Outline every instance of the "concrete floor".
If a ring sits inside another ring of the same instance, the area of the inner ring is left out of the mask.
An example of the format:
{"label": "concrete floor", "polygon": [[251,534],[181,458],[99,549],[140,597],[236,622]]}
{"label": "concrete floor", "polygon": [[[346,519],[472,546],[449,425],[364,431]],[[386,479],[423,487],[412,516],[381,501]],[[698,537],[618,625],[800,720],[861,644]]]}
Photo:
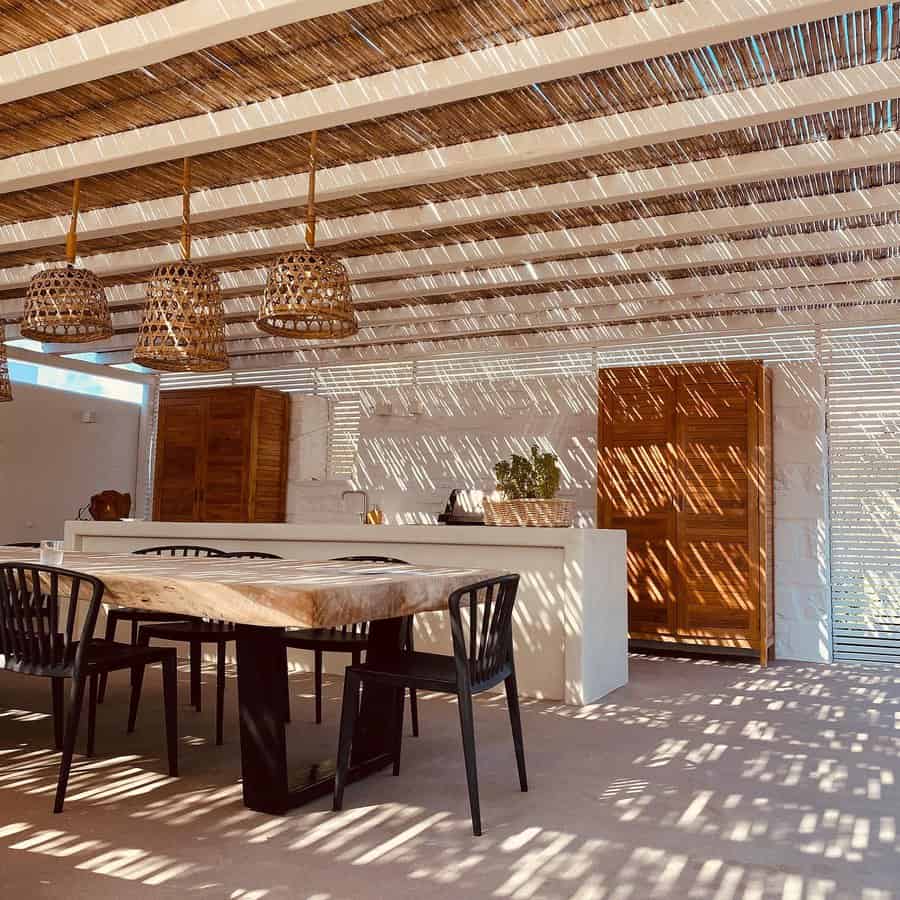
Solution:
{"label": "concrete floor", "polygon": [[[58,760],[51,747],[48,684],[0,673],[0,898],[290,898],[294,900],[467,897],[599,900],[778,898],[900,898],[898,753],[900,749],[900,669],[779,663],[764,672],[750,664],[633,657],[631,683],[594,707],[580,710],[531,701],[523,711],[531,793],[518,793],[504,703],[491,697],[479,703],[476,712],[485,836],[471,836],[455,706],[443,697],[422,700],[422,738],[406,740],[402,777],[381,774],[348,788],[344,813],[333,815],[325,798],[282,819],[249,812],[241,805],[232,680],[225,747],[212,746],[212,710],[181,709],[181,778],[169,780],[161,763],[163,735],[157,676],[150,672],[137,734],[124,736],[126,678],[119,674],[98,722],[98,757],[77,760],[64,815],[50,814]],[[330,756],[335,740],[341,679],[329,678],[326,723],[313,726],[309,676],[292,677],[295,721],[291,728],[292,753]],[[207,676],[205,702],[213,704],[212,681]]]}

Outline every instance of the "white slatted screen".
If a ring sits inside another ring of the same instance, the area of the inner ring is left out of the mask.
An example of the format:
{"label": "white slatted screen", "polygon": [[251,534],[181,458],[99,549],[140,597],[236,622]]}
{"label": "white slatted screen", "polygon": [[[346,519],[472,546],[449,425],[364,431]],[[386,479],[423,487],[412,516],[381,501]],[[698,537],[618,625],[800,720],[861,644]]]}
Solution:
{"label": "white slatted screen", "polygon": [[824,333],[822,351],[829,383],[829,432],[831,463],[831,531],[833,634],[835,659],[853,661],[887,661],[900,663],[900,326],[869,326],[858,328],[833,328]]}

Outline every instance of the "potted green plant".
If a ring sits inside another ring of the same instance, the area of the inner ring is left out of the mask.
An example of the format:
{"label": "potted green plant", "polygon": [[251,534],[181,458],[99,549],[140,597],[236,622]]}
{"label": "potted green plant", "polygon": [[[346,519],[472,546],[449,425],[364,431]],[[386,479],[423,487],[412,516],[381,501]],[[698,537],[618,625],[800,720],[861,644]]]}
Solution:
{"label": "potted green plant", "polygon": [[505,526],[555,527],[568,527],[572,524],[574,513],[574,502],[556,498],[561,476],[557,455],[540,451],[538,447],[532,445],[529,457],[513,454],[510,459],[498,462],[494,467],[498,491],[502,493],[504,500],[484,500],[484,519],[486,525]]}

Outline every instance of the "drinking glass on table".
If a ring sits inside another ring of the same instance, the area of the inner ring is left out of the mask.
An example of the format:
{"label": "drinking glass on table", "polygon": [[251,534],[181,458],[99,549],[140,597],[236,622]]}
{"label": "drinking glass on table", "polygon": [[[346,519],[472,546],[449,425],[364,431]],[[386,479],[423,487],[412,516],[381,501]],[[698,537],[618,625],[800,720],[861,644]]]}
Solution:
{"label": "drinking glass on table", "polygon": [[57,567],[62,565],[64,557],[64,542],[60,540],[42,540],[40,543],[40,564]]}

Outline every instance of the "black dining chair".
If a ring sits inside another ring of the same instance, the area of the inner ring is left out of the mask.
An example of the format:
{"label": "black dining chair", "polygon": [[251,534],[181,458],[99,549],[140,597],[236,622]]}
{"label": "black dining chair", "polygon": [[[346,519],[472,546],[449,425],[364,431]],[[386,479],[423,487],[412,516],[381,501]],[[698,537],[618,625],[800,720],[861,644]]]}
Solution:
{"label": "black dining chair", "polygon": [[[285,644],[287,648],[314,651],[315,722],[320,725],[322,719],[323,671],[323,654],[327,652],[350,653],[353,665],[358,665],[369,643],[369,622],[364,622],[332,628],[292,628],[285,632]],[[405,561],[394,558],[379,556],[348,556],[331,560],[337,562],[355,562],[408,565]],[[419,735],[418,709],[416,692],[413,688],[410,692],[410,710],[413,737]],[[405,633],[405,645],[408,650],[413,650],[413,617],[406,618]],[[289,698],[286,719],[290,721]]]}
{"label": "black dining chair", "polygon": [[[93,755],[98,677],[109,672],[157,663],[162,665],[165,716],[169,774],[177,777],[177,663],[175,650],[165,648],[144,648],[97,639],[93,635],[101,607],[105,584],[97,578],[70,570],[27,563],[0,562],[0,670],[52,679],[52,690],[55,744],[62,752],[54,810],[58,814],[63,808],[86,687],[89,693],[87,745],[87,756]],[[63,727],[64,700],[63,691],[66,678],[72,681],[69,710]],[[87,607],[79,637],[75,633],[78,608],[86,602]],[[132,693],[132,707],[137,697]],[[68,585],[63,592],[61,582]]]}
{"label": "black dining chair", "polygon": [[[226,648],[236,637],[234,624],[226,621],[191,618],[180,621],[156,622],[140,626],[138,642],[139,646],[149,646],[151,639],[188,643],[190,650],[191,687],[191,703],[199,713],[202,709],[200,668],[203,644],[216,644],[216,745],[222,745],[224,737],[224,707]],[[280,559],[273,554],[254,551],[214,551],[206,554],[209,558],[224,559]],[[140,699],[143,672],[136,669],[134,691]],[[135,703],[129,721],[129,728],[134,728],[134,718],[137,714],[137,705]],[[204,551],[210,548],[196,548]],[[172,548],[156,548],[166,550]]]}
{"label": "black dining chair", "polygon": [[[175,613],[106,606],[105,640],[114,641],[119,622],[131,622],[130,644],[138,646],[139,628],[140,623],[191,621],[192,617]],[[167,545],[146,548],[134,551],[132,555],[153,556],[166,556],[188,558],[220,558],[228,555],[223,551],[208,547],[188,545]],[[196,703],[198,711],[201,676],[200,670],[201,666],[199,646],[195,654],[192,647],[190,665],[191,702]],[[100,680],[98,702],[104,703],[108,679],[104,674]]]}
{"label": "black dining chair", "polygon": [[399,775],[403,717],[404,687],[457,695],[473,831],[476,836],[482,833],[477,774],[472,697],[504,682],[521,791],[528,790],[513,651],[512,622],[519,579],[519,575],[508,575],[487,580],[458,589],[450,595],[448,604],[453,648],[453,656],[418,652],[401,652],[391,659],[351,666],[346,669],[333,807],[336,812],[342,808],[354,731],[359,709],[359,690],[361,685],[376,685],[399,689],[391,727],[394,738],[394,775]]}

